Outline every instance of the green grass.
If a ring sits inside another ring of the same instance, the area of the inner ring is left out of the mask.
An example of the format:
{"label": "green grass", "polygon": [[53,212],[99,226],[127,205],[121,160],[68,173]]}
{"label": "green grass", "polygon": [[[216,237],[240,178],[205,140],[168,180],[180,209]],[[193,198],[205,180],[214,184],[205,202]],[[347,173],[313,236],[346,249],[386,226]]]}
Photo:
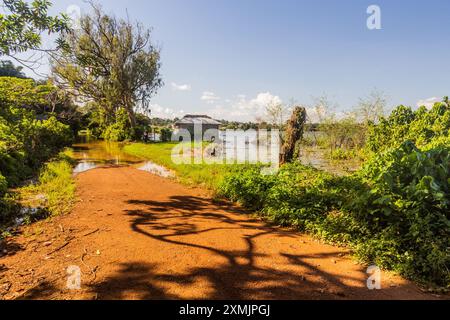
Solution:
{"label": "green grass", "polygon": [[[0,239],[10,236],[10,233],[5,231],[10,227],[15,225],[15,218],[23,218],[25,224],[29,224],[38,220],[69,213],[73,207],[75,200],[75,185],[72,173],[74,161],[71,154],[71,150],[67,149],[51,161],[45,164],[40,170],[36,183],[24,186],[13,190],[9,190],[0,199]],[[23,214],[20,212],[22,208],[33,208],[38,210],[35,214],[27,213]]]}
{"label": "green grass", "polygon": [[22,200],[22,204],[29,207],[41,207],[51,216],[57,216],[63,214],[69,213],[72,208],[75,201],[75,185],[73,177],[73,162],[70,149],[58,154],[58,157],[44,166],[39,175],[38,182],[34,185],[29,186],[22,188],[18,191]]}
{"label": "green grass", "polygon": [[186,185],[195,186],[201,186],[213,191],[216,191],[223,180],[225,176],[246,165],[240,165],[208,164],[204,163],[200,164],[175,164],[171,158],[173,148],[180,143],[169,143],[154,143],[150,144],[138,143],[134,143],[127,145],[123,148],[124,152],[134,156],[149,160],[157,164],[165,167],[175,172],[180,182]]}

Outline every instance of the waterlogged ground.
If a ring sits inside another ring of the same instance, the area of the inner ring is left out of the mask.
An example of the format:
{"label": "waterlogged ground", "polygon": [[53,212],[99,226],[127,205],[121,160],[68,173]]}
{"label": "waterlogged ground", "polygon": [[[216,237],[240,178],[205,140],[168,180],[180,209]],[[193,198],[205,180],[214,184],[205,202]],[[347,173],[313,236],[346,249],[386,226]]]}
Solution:
{"label": "waterlogged ground", "polygon": [[150,161],[127,154],[122,150],[123,144],[111,142],[97,141],[92,142],[82,143],[73,145],[73,156],[77,163],[76,167],[74,169],[74,173],[77,174],[98,168],[112,166],[130,166],[139,170],[145,171],[164,177],[173,177],[174,175],[171,171]]}
{"label": "waterlogged ground", "polygon": [[[147,171],[165,177],[171,177],[175,174],[167,169],[150,161],[123,152],[123,144],[110,142],[98,141],[76,144],[73,146],[74,154],[74,158],[79,162],[73,172],[76,174],[100,167],[111,166],[131,166],[140,170]],[[319,147],[303,147],[301,154],[301,162],[305,165],[310,165],[318,169],[339,175],[348,175],[358,170],[361,166],[361,162],[357,160],[331,160],[327,154],[327,150]],[[236,150],[236,155],[238,160],[244,161],[249,158],[245,148]],[[199,152],[199,154],[210,157],[208,150],[205,152]],[[187,157],[191,158],[192,154],[188,154]],[[216,155],[220,157],[220,151]]]}
{"label": "waterlogged ground", "polygon": [[304,147],[301,153],[301,157],[300,159],[303,165],[309,165],[321,170],[337,175],[342,176],[348,175],[355,172],[361,168],[362,162],[356,159],[350,160],[334,160],[330,159],[327,153],[327,150],[319,147]]}

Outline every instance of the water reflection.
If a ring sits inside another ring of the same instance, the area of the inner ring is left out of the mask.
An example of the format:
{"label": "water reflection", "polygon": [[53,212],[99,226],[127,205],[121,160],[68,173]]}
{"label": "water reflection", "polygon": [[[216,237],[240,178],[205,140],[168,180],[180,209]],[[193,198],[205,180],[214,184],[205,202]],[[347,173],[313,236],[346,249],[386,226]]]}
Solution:
{"label": "water reflection", "polygon": [[86,162],[82,161],[77,164],[73,171],[74,174],[76,174],[84,172],[97,168],[99,165],[98,163],[92,162]]}
{"label": "water reflection", "polygon": [[124,153],[122,149],[124,145],[120,143],[107,142],[101,141],[94,141],[92,142],[81,143],[73,145],[73,154],[78,163],[74,169],[74,174],[77,174],[101,167],[116,166],[131,166],[143,171],[145,171],[164,177],[172,177],[173,173],[161,166],[157,165],[152,162]]}
{"label": "water reflection", "polygon": [[149,172],[156,175],[167,178],[172,177],[175,175],[170,171],[163,167],[151,162],[147,161],[142,165],[136,168],[139,170]]}

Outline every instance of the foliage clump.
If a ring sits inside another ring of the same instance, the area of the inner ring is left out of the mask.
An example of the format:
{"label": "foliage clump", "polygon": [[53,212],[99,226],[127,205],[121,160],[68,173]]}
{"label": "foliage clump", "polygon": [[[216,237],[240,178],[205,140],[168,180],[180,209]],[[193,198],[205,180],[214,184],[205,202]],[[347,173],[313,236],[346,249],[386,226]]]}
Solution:
{"label": "foliage clump", "polygon": [[51,88],[48,84],[38,85],[33,80],[5,77],[1,77],[0,82],[0,193],[2,213],[7,213],[10,202],[6,193],[7,188],[16,186],[24,180],[30,178],[42,165],[56,154],[64,147],[72,142],[73,134],[69,126],[58,121],[55,116],[46,114],[37,114],[36,110],[39,110],[41,106],[46,104],[46,97],[51,92]]}
{"label": "foliage clump", "polygon": [[367,143],[368,150],[374,153],[382,152],[393,147],[397,147],[408,140],[413,142],[419,147],[424,147],[438,139],[444,139],[449,137],[450,125],[450,106],[447,96],[443,101],[435,104],[430,111],[425,107],[421,107],[415,111],[408,107],[401,105],[394,110],[389,117],[381,117],[379,125],[372,124],[369,129]]}
{"label": "foliage clump", "polygon": [[415,112],[402,106],[396,109],[388,119],[381,119],[379,125],[372,125],[369,137],[369,147],[376,151],[362,169],[350,176],[340,177],[296,163],[284,165],[275,176],[264,175],[256,168],[251,169],[245,168],[226,177],[219,187],[219,195],[258,211],[264,216],[281,225],[295,226],[329,241],[350,246],[361,260],[398,272],[406,277],[425,283],[450,288],[450,146],[448,132],[450,124],[448,102],[444,100],[429,111],[422,108]]}

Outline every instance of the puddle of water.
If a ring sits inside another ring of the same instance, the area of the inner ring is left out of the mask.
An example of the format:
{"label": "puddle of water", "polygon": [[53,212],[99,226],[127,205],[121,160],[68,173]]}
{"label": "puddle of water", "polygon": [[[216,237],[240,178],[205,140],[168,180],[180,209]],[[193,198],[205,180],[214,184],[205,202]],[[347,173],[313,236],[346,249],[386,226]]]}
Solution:
{"label": "puddle of water", "polygon": [[21,226],[25,224],[25,222],[31,219],[37,219],[41,216],[43,212],[43,208],[41,207],[22,207],[17,217],[14,218],[13,224],[12,226],[13,228]]}
{"label": "puddle of water", "polygon": [[98,167],[98,163],[92,162],[88,162],[82,161],[77,164],[73,171],[74,174],[77,174],[85,172]]}
{"label": "puddle of water", "polygon": [[[73,171],[75,175],[84,172],[100,167],[115,166],[131,166],[137,169],[167,178],[174,177],[174,173],[162,166],[156,164],[150,161],[127,154],[122,151],[123,144],[100,141],[93,141],[93,142],[74,144],[73,148],[74,158],[79,162]],[[359,169],[361,163],[357,161],[334,161],[327,158],[325,154],[325,150],[318,148],[306,148],[302,151],[301,160],[304,165],[311,165],[319,169],[339,175],[346,175]]]}
{"label": "puddle of water", "polygon": [[115,143],[99,141],[92,141],[94,142],[82,143],[73,145],[73,155],[78,163],[74,170],[74,174],[78,174],[84,172],[97,168],[105,166],[122,166],[131,165],[143,162],[143,160],[129,155],[122,151],[122,147],[119,143]]}
{"label": "puddle of water", "polygon": [[94,142],[82,143],[73,145],[73,156],[78,162],[73,172],[75,175],[81,173],[97,168],[111,166],[131,166],[143,171],[149,172],[166,178],[175,176],[172,172],[167,169],[152,162],[127,154],[122,151],[123,144],[110,142],[98,141],[92,141]]}
{"label": "puddle of water", "polygon": [[136,168],[139,170],[149,172],[156,175],[166,178],[170,178],[174,177],[174,174],[170,171],[164,167],[163,167],[151,162],[146,162],[146,163]]}

